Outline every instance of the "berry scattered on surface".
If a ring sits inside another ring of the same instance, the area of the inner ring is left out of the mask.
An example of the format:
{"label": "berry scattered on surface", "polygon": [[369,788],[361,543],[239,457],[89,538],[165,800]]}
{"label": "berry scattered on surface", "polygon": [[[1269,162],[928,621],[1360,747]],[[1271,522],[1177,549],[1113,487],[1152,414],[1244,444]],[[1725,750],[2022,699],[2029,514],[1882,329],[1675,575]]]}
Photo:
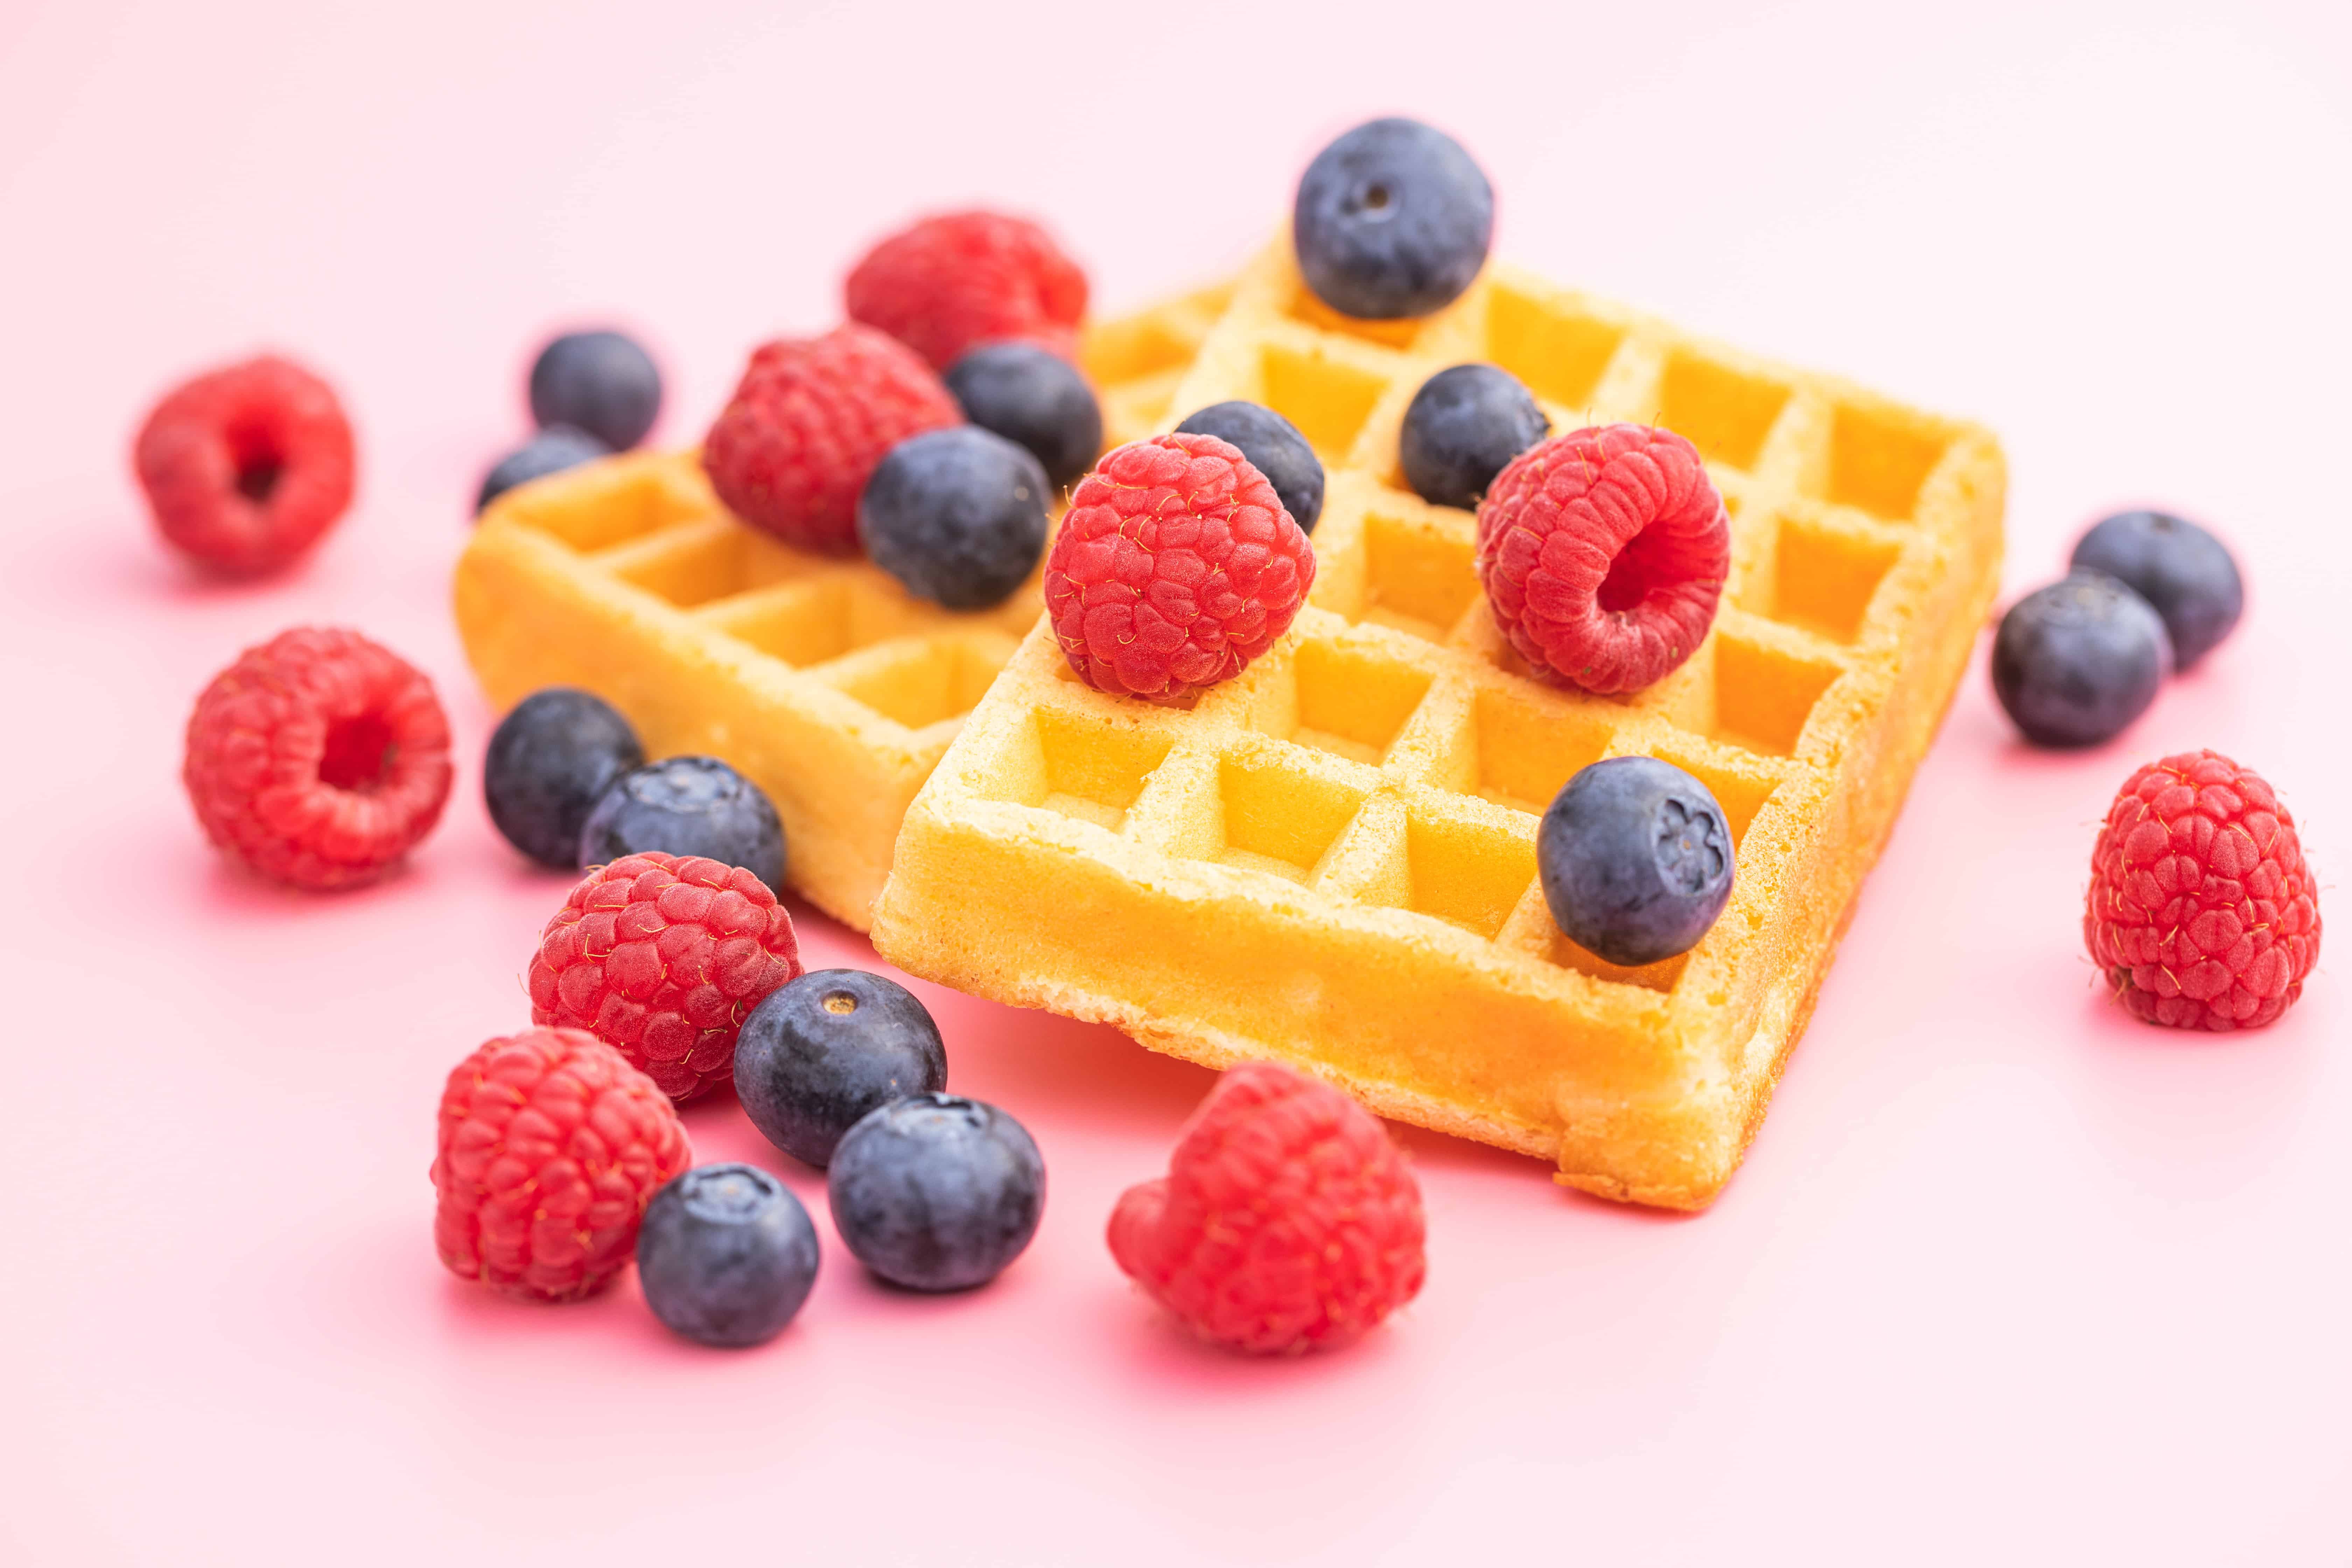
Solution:
{"label": "berry scattered on surface", "polygon": [[610,329],[568,332],[552,339],[538,354],[529,376],[529,398],[534,419],[543,429],[564,426],[590,435],[614,451],[627,450],[641,442],[658,417],[663,388],[659,371],[650,354],[632,338]]}
{"label": "berry scattered on surface", "polygon": [[308,551],[349,508],[355,486],[355,449],[352,429],[332,389],[311,373],[280,357],[264,356],[192,378],[171,392],[151,410],[135,440],[134,468],[163,538],[188,556],[226,574],[252,576],[282,568]]}
{"label": "berry scattered on surface", "polygon": [[650,850],[678,857],[702,857],[744,869],[772,891],[782,888],[788,852],[781,820],[766,795],[726,763],[708,756],[689,755],[669,758],[629,769],[614,779],[588,810],[581,828],[574,865],[590,867]]}
{"label": "berry scattered on surface", "polygon": [[1383,118],[1358,126],[1326,147],[1310,163],[1297,188],[1294,216],[1295,243],[1301,273],[1315,294],[1334,310],[1359,319],[1389,320],[1423,316],[1449,303],[1468,288],[1484,264],[1493,232],[1493,194],[1486,176],[1457,142],[1430,126],[1404,118]]}
{"label": "berry scattered on surface", "polygon": [[527,482],[582,465],[610,454],[610,448],[593,436],[561,425],[538,431],[522,445],[503,457],[485,474],[478,492],[475,511],[477,516],[507,491]]}
{"label": "berry scattered on surface", "polygon": [[2296,1001],[2318,955],[2322,931],[2316,882],[2303,855],[2294,817],[2259,773],[2208,749],[2169,756],[2139,768],[2126,780],[2108,812],[2095,842],[2084,917],[2085,943],[2116,994],[2133,1016],[2172,1027],[2221,1031],[2267,1026]]}
{"label": "berry scattered on surface", "polygon": [[1507,464],[1549,434],[1549,422],[1526,387],[1509,374],[1487,363],[1470,363],[1452,366],[1430,377],[1417,391],[1405,414],[1400,438],[1401,465],[1408,483],[1423,499],[1439,505],[1473,510]]}
{"label": "berry scattered on surface", "polygon": [[866,1115],[908,1095],[945,1089],[948,1060],[937,1025],[918,998],[890,979],[863,971],[838,969],[809,973],[772,992],[744,1019],[735,1048],[734,1080],[742,1107],[754,1126],[774,1145],[814,1167],[826,1167],[844,1135]]}
{"label": "berry scattered on surface", "polygon": [[824,553],[855,553],[856,498],[885,453],[900,440],[922,431],[961,422],[961,411],[936,375],[914,352],[880,331],[851,322],[816,339],[775,341],[757,348],[740,384],[706,437],[702,461],[719,496],[739,518],[799,548]]}
{"label": "berry scattered on surface", "polygon": [[643,852],[591,869],[544,928],[526,977],[534,1023],[586,1030],[614,1047],[680,1103],[730,1079],[740,1022],[767,994],[803,973],[792,919],[767,887],[747,871],[712,859]]}
{"label": "berry scattered on surface", "polygon": [[2236,563],[2221,542],[2196,523],[2167,513],[2143,510],[2112,515],[2093,527],[2075,546],[2069,564],[2073,569],[2096,571],[2116,579],[2144,598],[2165,624],[2178,670],[2189,669],[2225,638],[2238,623],[2243,608],[2243,587]]}
{"label": "berry scattered on surface", "polygon": [[963,352],[945,371],[944,383],[971,423],[1022,446],[1037,459],[1054,488],[1066,486],[1088,468],[1102,449],[1103,426],[1098,402],[1088,382],[1068,360],[1034,342],[1009,341],[980,343]]}
{"label": "berry scattered on surface", "polygon": [[1058,641],[1075,673],[1097,689],[1163,702],[1180,701],[1238,673],[1286,631],[1316,575],[1313,550],[1265,479],[1234,446],[1211,436],[1176,433],[1118,447],[1079,482],[1052,547],[1045,577],[1045,601]]}
{"label": "berry scattered on surface", "polygon": [[355,632],[336,628],[295,628],[246,651],[200,694],[187,728],[183,779],[202,826],[213,844],[264,878],[306,889],[359,886],[383,875],[437,823],[452,783],[447,722],[428,679],[396,655]]}
{"label": "berry scattered on surface", "polygon": [[2148,708],[2171,664],[2172,652],[2161,619],[2147,602],[2121,583],[2099,572],[2078,572],[2021,598],[2002,617],[1990,660],[1993,685],[2001,705],[2027,740],[2041,746],[2064,748],[2098,744],[2118,734]]}
{"label": "berry scattered on surface", "polygon": [[1282,506],[1303,532],[1312,534],[1323,506],[1325,487],[1324,467],[1301,433],[1285,416],[1261,405],[1244,400],[1230,400],[1198,410],[1176,427],[1179,433],[1211,435],[1235,447],[1272,484]]}
{"label": "berry scattered on surface", "polygon": [[1336,1089],[1271,1063],[1244,1063],[1226,1071],[1181,1132],[1167,1175],[1128,1189],[1110,1215],[1108,1242],[1118,1267],[1202,1339],[1234,1351],[1271,1355],[1339,1347],[1360,1337],[1419,1293],[1425,1275],[1424,1217],[1418,1184],[1402,1153],[1376,1118]]}
{"label": "berry scattered on surface", "polygon": [[1687,951],[1706,936],[1729,898],[1735,877],[1733,837],[1721,807],[1705,784],[1680,768],[1653,757],[1629,756],[1601,760],[1580,770],[1562,789],[1540,820],[1538,841],[1539,882],[1555,922],[1570,940],[1612,963],[1629,967],[1650,963]]}
{"label": "berry scattered on surface", "polygon": [[1044,552],[1049,527],[1047,505],[1052,488],[1036,458],[1012,441],[974,425],[926,431],[895,445],[877,466],[858,501],[858,536],[871,560],[914,595],[952,610],[973,610],[998,605],[1027,580]]}
{"label": "berry scattered on surface", "polygon": [[484,772],[485,800],[494,826],[518,850],[546,866],[577,870],[583,828],[592,808],[618,777],[645,763],[642,745],[628,721],[604,700],[582,689],[556,686],[530,694],[499,721],[488,745]]}
{"label": "berry scattered on surface", "polygon": [[828,1167],[829,1201],[835,1228],[850,1251],[882,1279],[916,1290],[945,1291],[971,1288],[993,1279],[1026,1248],[1040,1222],[1045,1194],[1045,1166],[1035,1143],[1018,1121],[992,1105],[942,1093],[927,1092],[897,1100],[867,1114],[843,1137]]}
{"label": "berry scattered on surface", "polygon": [[878,243],[850,272],[845,288],[847,316],[904,342],[934,367],[944,370],[972,345],[995,340],[1020,339],[1034,342],[1066,356],[1075,353],[1076,328],[1085,312],[1088,292],[1086,276],[1041,226],[1026,220],[984,211],[966,211],[925,218]]}
{"label": "berry scattered on surface", "polygon": [[741,1348],[766,1342],[788,1325],[807,1300],[819,1268],[819,1242],[811,1219],[799,1199],[773,1175],[746,1163],[719,1163],[688,1170],[660,1189],[646,1210],[635,1249],[641,1287],[649,1308],[667,1327],[688,1340],[718,1348]]}
{"label": "berry scattered on surface", "polygon": [[1498,626],[1513,647],[1540,674],[1598,694],[1621,694],[1646,688],[1678,667],[1699,647],[1715,617],[1729,561],[1728,516],[1694,447],[1679,434],[1650,426],[1621,424],[1586,428],[1543,441],[1510,461],[1497,476],[1477,510],[1477,571]]}
{"label": "berry scattered on surface", "polygon": [[553,1301],[576,1300],[598,1290],[628,1264],[646,1204],[691,1161],[686,1132],[673,1107],[653,1082],[613,1047],[580,1030],[541,1028],[487,1042],[451,1070],[439,1105],[437,1151],[431,1175],[437,1197],[434,1233],[441,1261],[455,1273],[520,1297]]}

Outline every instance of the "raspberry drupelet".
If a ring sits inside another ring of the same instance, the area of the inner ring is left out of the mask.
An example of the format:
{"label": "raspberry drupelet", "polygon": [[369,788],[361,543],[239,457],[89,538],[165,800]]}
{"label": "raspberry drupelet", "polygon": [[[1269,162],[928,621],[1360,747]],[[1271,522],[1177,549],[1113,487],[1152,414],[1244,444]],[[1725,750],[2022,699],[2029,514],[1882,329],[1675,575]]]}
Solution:
{"label": "raspberry drupelet", "polygon": [[1045,606],[1060,646],[1078,678],[1098,690],[1172,704],[1236,675],[1286,631],[1315,580],[1315,559],[1310,542],[1283,507],[1270,482],[1234,446],[1210,435],[1175,433],[1130,444],[1111,452],[1078,483],[1048,557],[1044,581]]}

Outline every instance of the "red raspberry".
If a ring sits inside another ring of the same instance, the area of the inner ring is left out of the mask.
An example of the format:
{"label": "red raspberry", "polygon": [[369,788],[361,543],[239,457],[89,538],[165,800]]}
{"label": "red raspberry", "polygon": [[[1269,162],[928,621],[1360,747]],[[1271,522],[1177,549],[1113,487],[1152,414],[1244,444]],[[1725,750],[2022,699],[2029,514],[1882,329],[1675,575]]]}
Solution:
{"label": "red raspberry", "polygon": [[1039,226],[1024,220],[982,210],[929,217],[877,244],[858,264],[845,281],[848,317],[888,332],[943,372],[969,347],[984,341],[1014,338],[1034,341],[1068,358],[1075,356],[1076,327],[1085,313],[1088,292],[1085,274]]}
{"label": "red raspberry", "polygon": [[866,479],[886,452],[899,440],[924,430],[962,422],[960,409],[935,374],[910,350],[877,331],[848,323],[818,339],[774,341],[756,349],[738,388],[707,436],[702,460],[719,497],[741,519],[805,550],[837,554],[856,552],[856,506]]}
{"label": "red raspberry", "polygon": [[803,973],[792,920],[765,884],[751,872],[713,859],[641,851],[589,871],[544,929],[527,976],[534,1023],[587,1029],[617,1049],[679,1103],[731,1080],[735,1038],[744,1016],[767,994]]}
{"label": "red raspberry", "polygon": [[169,393],[149,414],[134,443],[134,468],[160,531],[175,548],[222,571],[241,574],[267,574],[305,552],[348,508],[354,488],[354,444],[352,430],[332,389],[310,373],[283,359],[265,356],[195,377]]}
{"label": "red raspberry", "polygon": [[577,1029],[538,1029],[485,1043],[450,1072],[439,1107],[437,1152],[430,1173],[438,1194],[434,1235],[440,1258],[451,1271],[515,1295],[552,1301],[575,1300],[596,1292],[630,1261],[644,1209],[658,1190],[690,1163],[690,1149],[677,1111],[654,1083],[613,1047]]}
{"label": "red raspberry", "polygon": [[1417,1295],[1424,1279],[1424,1219],[1417,1182],[1379,1121],[1340,1092],[1276,1065],[1250,1062],[1227,1070],[1181,1132],[1167,1177],[1138,1184],[1123,1194],[1108,1223],[1109,1247],[1122,1270],[1205,1339],[1233,1350],[1281,1354],[1345,1345]]}
{"label": "red raspberry", "polygon": [[1515,649],[1540,672],[1597,694],[1641,690],[1676,668],[1698,647],[1714,618],[1728,564],[1728,522],[1724,506],[1691,443],[1668,430],[1627,424],[1580,429],[1538,444],[1505,466],[1478,509],[1477,568],[1497,623]]}
{"label": "red raspberry", "polygon": [[2144,1020],[2175,1027],[2224,1031],[2268,1025],[2295,1001],[2318,956],[2321,931],[2316,886],[2302,852],[2293,817],[2263,778],[2209,749],[2173,755],[2142,767],[2128,778],[2111,806],[2095,845],[2084,925],[2089,950],[2128,1012]]}
{"label": "red raspberry", "polygon": [[244,653],[200,695],[187,729],[183,778],[201,824],[215,845],[266,878],[299,888],[324,890],[375,880],[431,829],[440,817],[451,784],[447,722],[429,680],[396,655],[353,631],[297,627]]}
{"label": "red raspberry", "polygon": [[1314,581],[1316,563],[1309,541],[1284,509],[1269,481],[1237,448],[1212,436],[1171,433],[1117,448],[1079,481],[1049,555],[1044,580],[1045,604],[1062,648],[1077,676],[1098,690],[1173,703],[1237,674],[1286,632]]}

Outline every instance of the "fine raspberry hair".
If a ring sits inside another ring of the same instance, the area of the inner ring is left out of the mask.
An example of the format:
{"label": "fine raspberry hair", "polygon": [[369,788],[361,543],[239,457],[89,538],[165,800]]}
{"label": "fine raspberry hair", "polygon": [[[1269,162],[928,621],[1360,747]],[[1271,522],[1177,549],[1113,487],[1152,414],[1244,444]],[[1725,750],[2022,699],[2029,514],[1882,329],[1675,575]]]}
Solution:
{"label": "fine raspberry hair", "polygon": [[152,409],[136,437],[132,463],[156,525],[167,542],[194,559],[229,575],[256,575],[280,569],[308,551],[349,507],[355,485],[355,447],[352,429],[333,390],[319,377],[282,357],[263,356],[197,376],[171,391]]}
{"label": "fine raspberry hair", "polygon": [[183,780],[200,823],[212,843],[258,875],[300,889],[325,889],[359,886],[383,876],[438,822],[452,783],[447,721],[428,679],[398,656],[352,630],[296,627],[245,652],[200,694],[187,728]]}
{"label": "fine raspberry hair", "polygon": [[1075,673],[1096,689],[1174,704],[1237,674],[1286,632],[1315,581],[1312,544],[1283,507],[1269,480],[1233,446],[1213,436],[1177,432],[1118,447],[1079,480],[1048,557],[1044,581],[1045,602],[1057,639]]}
{"label": "fine raspberry hair", "polygon": [[2095,841],[2083,929],[2091,955],[2126,1010],[2145,1021],[2178,1028],[2225,1031],[2266,1026],[2294,1004],[2317,958],[2322,932],[2316,889],[2290,811],[2258,773],[2207,749],[2171,755],[2141,767],[2126,780],[2111,805]]}
{"label": "fine raspberry hair", "polygon": [[1084,315],[1089,290],[1085,274],[1040,226],[1023,219],[986,211],[966,211],[926,218],[878,243],[849,274],[845,289],[847,315],[898,338],[942,373],[966,350],[983,342],[1014,339],[1033,341],[1069,359],[1075,356],[1076,327]]}
{"label": "fine raspberry hair", "polygon": [[1694,446],[1673,431],[1619,423],[1584,428],[1538,444],[1504,467],[1478,509],[1476,566],[1497,623],[1514,649],[1544,677],[1598,694],[1621,694],[1644,689],[1682,665],[1703,641],[1716,614],[1729,563],[1728,517]]}
{"label": "fine raspberry hair", "polygon": [[545,927],[527,975],[534,1024],[585,1029],[613,1047],[680,1104],[731,1079],[735,1042],[742,1020],[766,995],[803,973],[790,914],[753,873],[710,858],[643,851],[589,870]]}
{"label": "fine raspberry hair", "polygon": [[644,1210],[662,1186],[688,1169],[691,1157],[686,1132],[670,1100],[613,1047],[579,1030],[541,1028],[486,1042],[450,1072],[439,1106],[437,1152],[430,1174],[437,1195],[434,1234],[440,1259],[452,1272],[520,1297],[551,1301],[580,1300],[598,1290],[630,1262]]}
{"label": "fine raspberry hair", "polygon": [[1110,1217],[1108,1240],[1118,1265],[1169,1311],[1207,1341],[1235,1351],[1273,1355],[1338,1347],[1355,1340],[1418,1293],[1425,1275],[1423,1208],[1417,1183],[1402,1155],[1378,1121],[1341,1092],[1275,1064],[1248,1062],[1227,1070],[1181,1133],[1168,1175],[1128,1189]]}
{"label": "fine raspberry hair", "polygon": [[937,376],[914,352],[880,331],[851,322],[816,339],[775,341],[757,348],[730,400],[708,433],[701,459],[718,495],[739,518],[801,549],[840,556],[858,552],[856,503],[875,466],[894,444],[920,431],[961,423],[961,410]]}

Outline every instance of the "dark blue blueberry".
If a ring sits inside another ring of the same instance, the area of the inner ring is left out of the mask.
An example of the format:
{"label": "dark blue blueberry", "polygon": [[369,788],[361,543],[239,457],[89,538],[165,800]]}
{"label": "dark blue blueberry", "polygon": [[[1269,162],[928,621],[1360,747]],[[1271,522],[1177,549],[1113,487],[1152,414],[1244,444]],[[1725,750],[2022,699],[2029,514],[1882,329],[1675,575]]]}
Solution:
{"label": "dark blue blueberry", "polygon": [[1486,257],[1493,227],[1493,196],[1487,178],[1459,143],[1439,131],[1412,120],[1388,117],[1359,126],[1327,146],[1305,171],[1297,195],[1293,228],[1299,267],[1313,292],[1337,312],[1360,319],[1389,320],[1425,316],[1457,298],[1476,277]]}
{"label": "dark blue blueberry", "polygon": [[2076,545],[2069,564],[2074,569],[2101,572],[2120,581],[2145,599],[2162,620],[2171,642],[2176,668],[2186,670],[2221,643],[2236,626],[2242,611],[2243,591],[2239,571],[2228,549],[2199,524],[2169,514],[2142,510],[2110,516],[2093,527]]}
{"label": "dark blue blueberry", "polygon": [[749,870],[773,891],[782,891],[786,863],[786,842],[779,817],[764,793],[726,763],[708,756],[688,755],[670,758],[639,767],[618,777],[599,799],[583,826],[578,855],[581,867],[605,864],[632,853],[656,851],[683,857],[705,857]]}
{"label": "dark blue blueberry", "polygon": [[1503,467],[1549,433],[1549,422],[1526,387],[1508,373],[1490,364],[1470,363],[1449,367],[1430,377],[1416,393],[1406,411],[1400,437],[1400,460],[1407,481],[1420,497],[1437,505],[1474,509]]}
{"label": "dark blue blueberry", "polygon": [[2162,621],[2147,602],[2116,579],[2095,572],[2077,572],[2018,601],[2002,618],[1991,652],[1991,676],[1998,699],[2028,741],[2047,747],[2077,747],[2101,743],[2120,732],[2149,707],[2171,663],[2171,648]]}
{"label": "dark blue blueberry", "polygon": [[542,426],[569,426],[591,434],[616,451],[634,447],[653,426],[663,397],[660,374],[650,355],[635,340],[616,331],[600,330],[567,333],[555,338],[541,350],[530,373],[530,402],[535,421]]}
{"label": "dark blue blueberry", "polygon": [[1038,1226],[1045,1195],[1045,1167],[1034,1142],[1016,1121],[991,1105],[930,1091],[903,1099],[872,1111],[850,1129],[835,1152],[829,1169],[830,1205],[836,1229],[851,1252],[883,1279],[910,1289],[941,1292],[976,1286],[994,1278],[1026,1247]]}
{"label": "dark blue blueberry", "polygon": [[1575,773],[1547,810],[1539,825],[1538,862],[1541,886],[1554,921],[1570,940],[1610,963],[1628,966],[1650,963],[1685,952],[1707,933],[1731,893],[1735,872],[1732,839],[1723,810],[1705,784],[1680,768],[1653,757],[1607,758]]}
{"label": "dark blue blueberry", "polygon": [[688,1170],[656,1193],[643,1217],[635,1252],[644,1297],[658,1320],[681,1336],[707,1345],[733,1348],[757,1345],[772,1338],[791,1321],[809,1296],[821,1261],[818,1238],[804,1206],[774,1175],[746,1163],[719,1163]]}
{"label": "dark blue blueberry", "polygon": [[777,1147],[814,1166],[825,1167],[846,1131],[870,1112],[906,1096],[945,1089],[948,1065],[940,1034],[927,1009],[910,992],[884,976],[856,970],[814,971],[767,994],[740,1025],[734,1057],[734,1080],[740,1101],[753,1125]]}
{"label": "dark blue blueberry", "polygon": [[507,490],[531,480],[559,472],[608,455],[610,448],[592,436],[567,426],[558,426],[538,431],[530,439],[501,458],[486,473],[478,490],[476,516]]}
{"label": "dark blue blueberry", "polygon": [[559,687],[535,691],[516,706],[498,725],[489,742],[484,769],[484,793],[492,822],[510,844],[533,859],[558,868],[577,869],[583,826],[593,806],[620,775],[644,764],[643,748],[628,720],[600,699],[583,690]]}
{"label": "dark blue blueberry", "polygon": [[1243,400],[1232,400],[1203,407],[1177,426],[1178,432],[1210,435],[1234,446],[1270,481],[1284,507],[1303,531],[1312,533],[1324,503],[1325,470],[1306,438],[1286,417],[1261,405]]}
{"label": "dark blue blueberry", "polygon": [[858,533],[872,561],[913,594],[952,610],[973,610],[1000,604],[1027,579],[1043,555],[1048,532],[1047,503],[1053,490],[1038,460],[1021,446],[974,425],[930,430],[902,440],[885,453],[860,496],[857,510]]}
{"label": "dark blue blueberry", "polygon": [[965,352],[946,371],[943,380],[969,421],[1027,449],[1037,459],[1053,487],[1065,487],[1092,466],[1104,443],[1102,418],[1094,391],[1078,370],[1060,356],[1031,342],[1008,341],[982,343]]}

